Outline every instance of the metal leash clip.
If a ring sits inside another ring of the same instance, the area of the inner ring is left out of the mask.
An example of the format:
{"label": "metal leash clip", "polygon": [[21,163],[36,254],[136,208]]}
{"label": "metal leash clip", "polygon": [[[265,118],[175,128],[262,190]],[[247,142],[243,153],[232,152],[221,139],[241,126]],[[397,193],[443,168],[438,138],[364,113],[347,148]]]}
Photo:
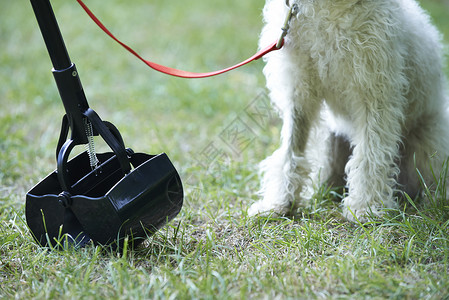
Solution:
{"label": "metal leash clip", "polygon": [[282,47],[284,40],[284,39],[288,32],[290,27],[290,23],[293,16],[297,15],[297,14],[299,10],[298,6],[296,3],[291,6],[290,7],[289,0],[286,0],[286,5],[290,8],[284,23],[283,27],[281,28],[282,32],[282,33],[276,45],[276,48],[280,49]]}

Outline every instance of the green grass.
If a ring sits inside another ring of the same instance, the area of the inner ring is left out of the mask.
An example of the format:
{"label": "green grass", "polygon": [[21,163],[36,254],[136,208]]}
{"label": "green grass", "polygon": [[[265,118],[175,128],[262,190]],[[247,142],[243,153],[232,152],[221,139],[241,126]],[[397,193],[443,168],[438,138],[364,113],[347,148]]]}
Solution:
{"label": "green grass", "polygon": [[[54,252],[38,247],[29,233],[24,216],[24,198],[27,191],[56,167],[54,155],[63,109],[50,71],[51,65],[29,3],[21,1],[2,1],[0,13],[0,102],[0,298],[35,299],[85,298],[90,299],[181,299],[188,298],[219,299],[273,298],[396,299],[443,299],[449,297],[449,208],[436,197],[429,209],[408,200],[401,210],[393,212],[374,224],[362,227],[346,222],[342,217],[333,192],[323,187],[317,193],[315,205],[306,209],[297,217],[271,220],[248,218],[245,211],[257,197],[258,182],[256,164],[278,147],[280,121],[271,116],[253,120],[256,105],[267,105],[261,61],[216,78],[197,80],[176,79],[152,71],[125,52],[96,28],[74,1],[52,1],[72,60],[76,63],[91,107],[119,128],[127,144],[137,151],[153,153],[166,152],[180,171],[185,185],[186,195],[183,210],[174,221],[147,240],[143,246],[122,256],[99,247]],[[201,72],[228,66],[255,52],[261,22],[260,12],[264,1],[248,0],[167,2],[143,0],[127,1],[87,0],[88,4],[117,36],[133,46],[146,57],[171,66]],[[449,43],[449,9],[445,0],[422,1]],[[245,125],[244,141],[233,151],[226,134],[228,127]],[[211,162],[206,149],[220,150],[220,156]]]}

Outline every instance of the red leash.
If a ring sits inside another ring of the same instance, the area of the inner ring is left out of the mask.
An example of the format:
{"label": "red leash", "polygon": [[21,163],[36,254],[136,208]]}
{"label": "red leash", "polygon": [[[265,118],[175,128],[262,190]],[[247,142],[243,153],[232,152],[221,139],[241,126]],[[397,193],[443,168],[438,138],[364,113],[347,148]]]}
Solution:
{"label": "red leash", "polygon": [[209,77],[221,74],[237,68],[247,64],[252,61],[257,60],[262,57],[268,53],[277,50],[279,50],[282,46],[283,39],[278,47],[278,41],[256,53],[256,54],[244,61],[238,64],[225,69],[212,72],[202,73],[197,73],[180,70],[168,67],[146,60],[140,56],[137,52],[114,36],[100,21],[92,12],[83,2],[82,0],[77,0],[77,1],[94,22],[108,35],[114,40],[127,50],[134,55],[143,62],[150,67],[155,70],[166,74],[178,77],[187,78],[200,78]]}

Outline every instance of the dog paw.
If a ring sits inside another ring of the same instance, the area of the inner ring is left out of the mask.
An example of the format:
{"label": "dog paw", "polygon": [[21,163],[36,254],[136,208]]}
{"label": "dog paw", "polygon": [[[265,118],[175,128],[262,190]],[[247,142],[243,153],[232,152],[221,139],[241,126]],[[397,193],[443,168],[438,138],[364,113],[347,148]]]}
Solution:
{"label": "dog paw", "polygon": [[252,217],[252,216],[271,217],[278,217],[286,215],[289,212],[290,208],[289,206],[285,206],[280,204],[272,203],[262,200],[261,200],[257,202],[251,205],[251,206],[248,210],[248,215]]}
{"label": "dog paw", "polygon": [[358,208],[344,207],[343,210],[343,215],[348,221],[359,224],[365,224],[369,222],[375,221],[382,217],[383,213],[383,211],[378,209],[379,208],[372,207],[362,208]]}

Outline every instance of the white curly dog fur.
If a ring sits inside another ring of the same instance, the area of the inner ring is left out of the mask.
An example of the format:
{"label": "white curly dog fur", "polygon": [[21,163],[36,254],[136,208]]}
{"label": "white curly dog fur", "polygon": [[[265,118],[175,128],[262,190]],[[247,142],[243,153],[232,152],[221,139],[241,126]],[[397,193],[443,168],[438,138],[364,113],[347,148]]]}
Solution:
{"label": "white curly dog fur", "polygon": [[[421,191],[416,169],[419,169],[428,186],[432,184],[431,164],[436,175],[449,155],[449,123],[448,100],[442,68],[443,60],[440,34],[430,21],[428,16],[414,0],[290,0],[300,9],[294,17],[283,48],[268,55],[264,69],[271,100],[280,113],[283,122],[280,148],[260,164],[263,175],[261,192],[264,197],[249,208],[249,215],[273,213],[277,215],[288,214],[310,198],[312,187],[327,182],[335,186],[346,186],[346,193],[342,203],[344,216],[350,220],[367,221],[369,216],[380,216],[386,208],[397,207],[398,190],[404,191],[413,197]],[[267,0],[264,10],[265,25],[261,34],[260,47],[264,47],[278,38],[288,9],[285,0]]]}

